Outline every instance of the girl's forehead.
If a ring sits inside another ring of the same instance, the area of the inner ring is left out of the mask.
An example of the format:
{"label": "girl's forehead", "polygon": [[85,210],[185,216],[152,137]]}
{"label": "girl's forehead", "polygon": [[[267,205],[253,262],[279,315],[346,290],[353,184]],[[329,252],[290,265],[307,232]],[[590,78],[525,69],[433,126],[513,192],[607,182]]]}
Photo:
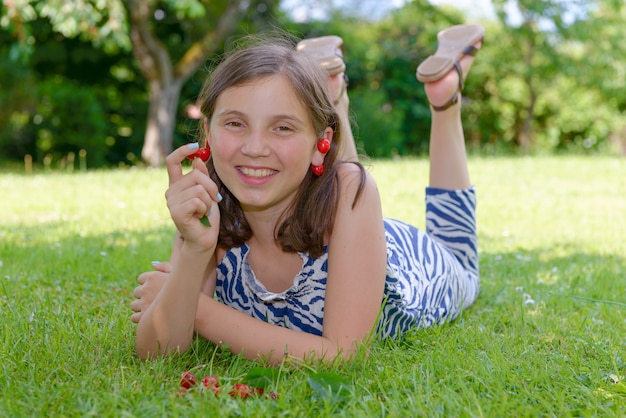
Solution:
{"label": "girl's forehead", "polygon": [[255,77],[231,86],[224,90],[222,94],[232,89],[239,88],[249,88],[264,87],[267,85],[278,85],[284,88],[284,89],[294,91],[293,86],[289,78],[286,75],[278,73],[280,74],[274,74],[266,75]]}
{"label": "girl's forehead", "polygon": [[279,74],[267,76],[258,77],[230,87],[221,92],[217,99],[216,107],[237,103],[236,104],[247,107],[252,105],[257,106],[261,104],[269,109],[273,106],[294,111],[302,112],[306,112],[305,105],[296,92],[290,80],[285,75]]}

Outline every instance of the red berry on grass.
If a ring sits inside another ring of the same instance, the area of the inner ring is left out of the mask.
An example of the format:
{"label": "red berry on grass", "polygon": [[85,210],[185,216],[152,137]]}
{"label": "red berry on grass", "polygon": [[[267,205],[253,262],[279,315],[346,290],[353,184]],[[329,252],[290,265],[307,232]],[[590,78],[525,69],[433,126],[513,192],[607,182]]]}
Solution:
{"label": "red berry on grass", "polygon": [[188,389],[192,387],[197,383],[197,379],[195,375],[193,373],[186,371],[181,374],[180,385],[182,387]]}
{"label": "red berry on grass", "polygon": [[216,395],[218,395],[221,389],[219,387],[219,382],[216,376],[206,376],[202,378],[202,383],[206,389],[210,390]]}
{"label": "red berry on grass", "polygon": [[232,397],[237,397],[243,399],[245,399],[254,394],[254,390],[249,387],[248,385],[241,383],[236,383],[233,387],[233,389],[228,393]]}

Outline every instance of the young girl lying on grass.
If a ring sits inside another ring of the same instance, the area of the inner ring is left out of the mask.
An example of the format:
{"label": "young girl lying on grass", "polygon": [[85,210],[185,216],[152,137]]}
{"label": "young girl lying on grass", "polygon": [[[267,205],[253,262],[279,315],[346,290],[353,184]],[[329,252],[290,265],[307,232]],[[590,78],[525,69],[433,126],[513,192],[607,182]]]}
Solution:
{"label": "young girl lying on grass", "polygon": [[328,359],[349,358],[372,333],[378,338],[396,337],[412,328],[429,326],[451,320],[476,300],[479,287],[474,190],[469,179],[460,113],[463,79],[472,64],[472,54],[482,45],[483,27],[463,24],[440,32],[437,52],[418,67],[417,78],[423,82],[433,111],[430,144],[430,182],[426,192],[426,233],[397,220],[383,219],[378,189],[371,175],[359,163],[348,121],[348,107],[340,38],[325,37],[301,42],[297,48],[278,42],[260,44],[232,52],[211,74],[200,95],[206,142],[211,154],[206,166],[195,159],[192,170],[184,175],[182,161],[199,150],[196,142],[173,151],[166,159],[169,183],[165,198],[178,233],[169,262],[155,263],[155,271],[141,273],[131,306],[137,327],[136,351],[143,359],[187,350],[196,334],[251,359],[264,358],[277,365],[284,357]]}

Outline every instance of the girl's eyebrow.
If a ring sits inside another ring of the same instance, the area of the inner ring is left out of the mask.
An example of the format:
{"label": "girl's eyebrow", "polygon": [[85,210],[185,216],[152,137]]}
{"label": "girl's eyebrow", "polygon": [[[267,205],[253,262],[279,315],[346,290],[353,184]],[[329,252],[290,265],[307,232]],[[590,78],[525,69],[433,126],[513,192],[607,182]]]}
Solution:
{"label": "girl's eyebrow", "polygon": [[235,110],[225,109],[217,114],[218,117],[225,116],[234,116],[243,117],[246,115],[245,114],[239,111]]}
{"label": "girl's eyebrow", "polygon": [[296,116],[288,114],[279,114],[274,116],[274,119],[279,120],[284,120],[291,121],[298,124],[304,124],[304,122]]}

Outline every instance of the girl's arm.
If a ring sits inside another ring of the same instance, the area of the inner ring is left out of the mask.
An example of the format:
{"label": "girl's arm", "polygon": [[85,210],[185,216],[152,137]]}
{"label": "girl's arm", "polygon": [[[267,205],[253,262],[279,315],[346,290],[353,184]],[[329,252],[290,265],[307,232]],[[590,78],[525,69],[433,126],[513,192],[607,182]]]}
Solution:
{"label": "girl's arm", "polygon": [[217,344],[227,344],[234,353],[241,353],[249,359],[267,358],[272,364],[280,364],[285,354],[301,359],[313,356],[319,359],[330,361],[339,355],[348,359],[355,351],[358,344],[368,337],[373,328],[380,309],[383,296],[386,264],[386,246],[380,200],[374,180],[369,175],[360,199],[353,210],[352,204],[359,182],[359,168],[348,163],[340,170],[341,198],[333,232],[329,242],[329,268],[325,301],[323,335],[319,336],[272,325],[251,317],[219,302],[205,294],[201,294],[196,319],[196,329],[199,334]]}
{"label": "girl's arm", "polygon": [[[177,229],[177,236],[170,265],[171,269],[156,296],[146,309],[139,315],[136,338],[136,350],[139,356],[143,358],[184,351],[188,348],[192,341],[199,296],[203,288],[210,288],[210,275],[207,273],[216,269],[215,252],[219,230],[219,215],[217,186],[210,180],[205,165],[196,165],[192,171],[183,175],[181,162],[197,148],[197,143],[195,147],[189,146],[180,147],[167,157],[166,162],[170,182],[170,186],[166,192],[167,204]],[[198,219],[208,213],[212,227],[205,227]]]}
{"label": "girl's arm", "polygon": [[142,358],[146,358],[186,351],[191,344],[194,334],[194,323],[198,306],[199,296],[202,292],[203,288],[210,280],[206,280],[207,271],[214,271],[216,266],[214,254],[208,252],[202,253],[185,247],[184,242],[179,252],[177,262],[173,264],[171,270],[154,300],[142,315],[137,327],[136,338],[136,352]]}

